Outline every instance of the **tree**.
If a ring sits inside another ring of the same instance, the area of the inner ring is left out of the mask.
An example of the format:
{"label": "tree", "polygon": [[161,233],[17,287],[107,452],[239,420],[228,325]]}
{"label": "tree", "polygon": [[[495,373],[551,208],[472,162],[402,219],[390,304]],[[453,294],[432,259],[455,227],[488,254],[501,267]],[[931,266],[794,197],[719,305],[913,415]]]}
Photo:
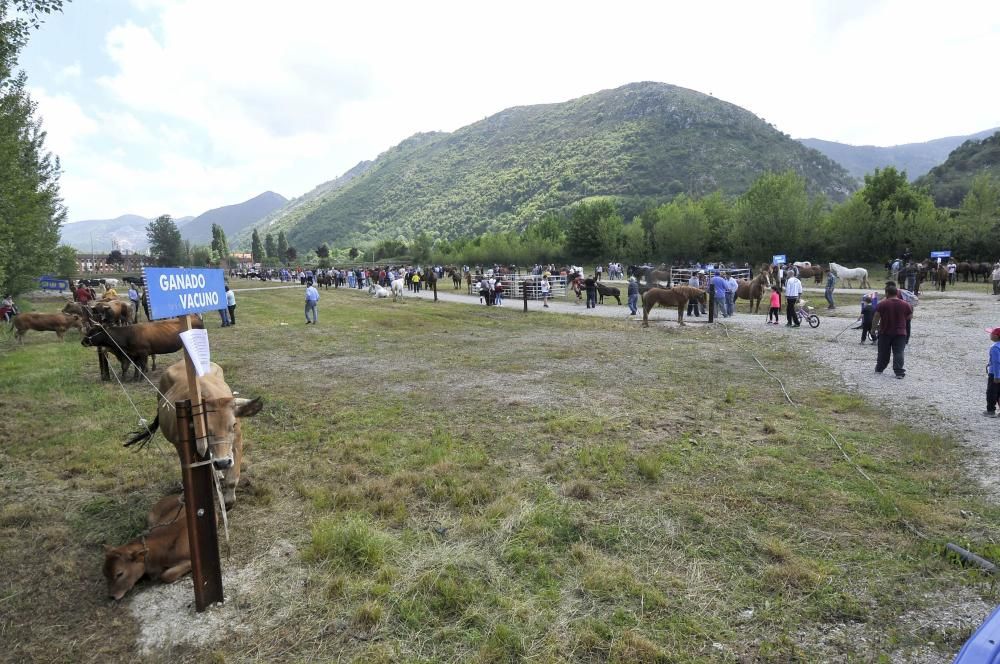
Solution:
{"label": "tree", "polygon": [[296,260],[297,256],[297,249],[293,246],[288,246],[285,251],[285,256],[286,260],[290,262]]}
{"label": "tree", "polygon": [[193,247],[191,254],[191,262],[194,267],[201,267],[209,265],[212,263],[214,250],[206,246],[201,245]]}
{"label": "tree", "polygon": [[59,245],[56,250],[56,276],[64,278],[70,278],[76,275],[77,269],[77,252],[75,248],[67,245]]}
{"label": "tree", "polygon": [[782,173],[767,173],[758,178],[746,193],[737,200],[730,240],[733,253],[758,261],[769,260],[774,253],[786,253],[791,260],[810,260],[803,255],[803,236],[817,231],[820,208],[811,201],[807,192],[805,180],[793,171]]}
{"label": "tree", "polygon": [[359,250],[355,247],[351,247],[348,253],[350,259],[352,260],[356,259],[359,255],[360,254]]}
{"label": "tree", "polygon": [[330,249],[327,243],[323,242],[316,250],[316,255],[320,258],[324,259],[329,258],[330,254]]}
{"label": "tree", "polygon": [[677,259],[699,260],[704,254],[706,242],[708,238],[708,225],[705,212],[697,202],[682,194],[672,202],[658,209],[659,219],[654,227],[654,237],[657,248],[657,256],[672,260]]}
{"label": "tree", "polygon": [[289,247],[287,241],[284,231],[279,231],[277,242],[277,255],[280,260],[284,261],[288,260],[288,251]]}
{"label": "tree", "polygon": [[228,260],[230,253],[224,229],[219,224],[212,224],[212,239],[211,248],[217,255],[217,263],[228,268]]}
{"label": "tree", "polygon": [[169,215],[162,215],[147,225],[146,233],[149,244],[150,253],[160,266],[178,266],[187,262],[187,252],[181,238],[181,234],[175,223]]}
{"label": "tree", "polygon": [[56,249],[59,238],[59,229],[65,218],[65,209],[60,198],[58,181],[61,174],[59,160],[45,149],[45,135],[40,120],[35,117],[36,105],[27,93],[27,80],[24,72],[16,72],[17,56],[27,41],[30,32],[41,24],[43,14],[61,10],[63,0],[0,0],[0,290],[16,295],[29,289],[38,275],[56,268]]}
{"label": "tree", "polygon": [[106,260],[107,264],[119,266],[124,263],[124,257],[121,251],[117,249],[113,249],[108,255]]}
{"label": "tree", "polygon": [[1000,192],[1000,182],[986,173],[975,176],[969,190],[962,202],[957,218],[957,234],[963,250],[970,257],[995,259],[1000,253]]}
{"label": "tree", "polygon": [[623,229],[623,221],[611,199],[599,199],[591,202],[583,201],[574,209],[566,232],[567,248],[571,255],[581,259],[590,260],[605,256],[609,257],[620,252]]}
{"label": "tree", "polygon": [[412,260],[417,263],[423,263],[429,260],[433,246],[433,242],[429,235],[425,232],[421,232],[413,241],[410,248]]}
{"label": "tree", "polygon": [[277,250],[275,241],[273,236],[271,233],[267,233],[265,237],[265,241],[264,245],[265,251],[266,256],[272,258],[277,258]]}
{"label": "tree", "polygon": [[[264,257],[264,252],[258,232],[255,228],[252,233],[251,246],[252,263],[261,263]],[[270,238],[270,234],[266,237]],[[269,257],[272,254],[268,253]]]}

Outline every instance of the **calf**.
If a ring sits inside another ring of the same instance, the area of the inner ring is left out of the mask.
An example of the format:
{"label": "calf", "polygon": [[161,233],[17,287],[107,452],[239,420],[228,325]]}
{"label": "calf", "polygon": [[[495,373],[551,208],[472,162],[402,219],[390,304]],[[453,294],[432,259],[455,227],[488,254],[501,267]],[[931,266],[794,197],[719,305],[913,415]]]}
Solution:
{"label": "calf", "polygon": [[15,316],[11,323],[16,333],[16,339],[23,344],[23,338],[28,330],[41,331],[54,331],[61,342],[64,338],[64,334],[68,328],[73,327],[83,332],[83,320],[77,315],[60,313],[54,314],[30,313],[22,313]]}
{"label": "calf", "polygon": [[147,518],[148,529],[146,534],[118,547],[105,546],[103,573],[107,581],[109,596],[116,600],[121,600],[143,575],[167,583],[172,583],[191,571],[188,531],[184,504],[180,493],[160,499],[152,508]]}
{"label": "calf", "polygon": [[[126,377],[129,365],[133,363],[137,368],[133,379],[139,381],[147,370],[147,361],[150,356],[172,353],[181,350],[182,344],[179,335],[183,328],[182,322],[176,318],[121,327],[95,326],[86,333],[81,343],[85,346],[103,348],[115,355],[122,367],[122,378]],[[205,325],[196,316],[192,322],[193,327],[202,329]]]}

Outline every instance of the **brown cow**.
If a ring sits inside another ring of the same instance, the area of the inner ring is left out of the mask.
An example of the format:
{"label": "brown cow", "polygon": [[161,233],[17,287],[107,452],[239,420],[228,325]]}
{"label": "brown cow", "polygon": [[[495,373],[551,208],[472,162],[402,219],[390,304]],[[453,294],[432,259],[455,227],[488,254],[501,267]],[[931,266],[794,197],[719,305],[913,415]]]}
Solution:
{"label": "brown cow", "polygon": [[79,316],[61,313],[52,314],[34,313],[22,313],[15,316],[11,323],[16,333],[16,339],[23,345],[23,338],[28,330],[41,331],[54,331],[61,342],[64,338],[64,334],[71,326],[83,332],[83,321]]}
{"label": "brown cow", "polygon": [[104,324],[122,326],[131,324],[134,314],[132,303],[116,299],[96,303],[93,307],[93,312],[98,321]]}
{"label": "brown cow", "polygon": [[[235,503],[235,489],[239,481],[242,456],[242,436],[239,418],[255,416],[262,409],[261,399],[234,398],[231,390],[225,381],[223,371],[217,364],[211,362],[209,374],[198,378],[201,394],[207,408],[209,445],[214,466],[225,474],[223,496],[227,509]],[[168,368],[160,378],[159,391],[163,396],[159,402],[157,415],[147,431],[137,432],[126,442],[126,446],[148,442],[157,429],[161,429],[165,438],[176,446],[180,439],[176,426],[176,415],[173,404],[190,398],[184,361],[179,361]]]}
{"label": "brown cow", "polygon": [[152,508],[147,518],[148,529],[146,534],[118,547],[105,546],[105,557],[103,572],[108,584],[108,593],[115,600],[120,600],[144,576],[171,584],[191,571],[191,564],[186,514],[182,496],[176,494],[162,498]]}
{"label": "brown cow", "polygon": [[[135,371],[134,380],[139,381],[147,370],[147,361],[150,356],[160,355],[179,351],[183,347],[179,335],[183,328],[182,322],[178,319],[169,319],[160,321],[117,327],[98,325],[88,331],[81,342],[83,346],[105,348],[119,359],[122,369],[122,378],[126,377],[129,366],[133,363],[139,368]],[[193,317],[192,327],[201,329],[205,326],[199,318]],[[155,369],[155,356],[153,362]]]}

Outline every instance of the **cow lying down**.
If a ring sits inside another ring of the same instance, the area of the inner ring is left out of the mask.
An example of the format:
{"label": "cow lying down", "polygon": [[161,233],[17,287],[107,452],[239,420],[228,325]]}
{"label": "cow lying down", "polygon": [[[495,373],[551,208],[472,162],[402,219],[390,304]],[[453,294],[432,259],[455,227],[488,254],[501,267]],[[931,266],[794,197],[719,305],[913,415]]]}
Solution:
{"label": "cow lying down", "polygon": [[166,583],[172,583],[191,571],[191,564],[185,508],[180,493],[162,498],[152,507],[147,519],[148,530],[146,534],[118,547],[105,546],[105,558],[103,572],[108,584],[108,594],[115,600],[121,600],[143,576]]}

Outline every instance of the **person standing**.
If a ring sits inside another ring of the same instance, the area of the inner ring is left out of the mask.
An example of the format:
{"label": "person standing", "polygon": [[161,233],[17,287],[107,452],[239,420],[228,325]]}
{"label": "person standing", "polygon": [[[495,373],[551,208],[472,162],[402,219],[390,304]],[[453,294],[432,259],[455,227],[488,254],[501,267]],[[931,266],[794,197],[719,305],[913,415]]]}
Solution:
{"label": "person standing", "polygon": [[133,309],[133,324],[138,323],[138,317],[140,301],[140,296],[134,284],[130,282],[129,284],[128,297]]}
{"label": "person standing", "polygon": [[229,313],[230,324],[236,326],[236,319],[235,315],[236,303],[235,295],[228,285],[225,288],[228,313]]}
{"label": "person standing", "polygon": [[715,316],[727,317],[726,308],[726,293],[728,288],[728,284],[726,280],[723,276],[717,274],[710,279],[710,286],[713,290],[715,302]]}
{"label": "person standing", "polygon": [[[692,316],[700,317],[701,313],[700,308],[701,310],[699,299],[694,297],[688,299],[687,313],[688,317]],[[688,281],[688,287],[702,289],[701,280],[698,273],[693,272]]]}
{"label": "person standing", "polygon": [[949,285],[954,285],[956,280],[957,266],[954,260],[950,258],[947,268],[948,272],[948,277]]}
{"label": "person standing", "polygon": [[905,378],[904,351],[908,337],[908,322],[912,317],[913,309],[910,304],[899,298],[899,290],[894,282],[887,282],[885,290],[886,297],[877,305],[872,326],[878,328],[878,354],[875,370],[880,375],[888,365],[891,353],[894,373],[897,379]]}
{"label": "person standing", "polygon": [[735,309],[735,299],[738,286],[737,280],[730,274],[727,279],[726,305],[727,317],[731,317],[734,313]]}
{"label": "person standing", "polygon": [[996,295],[1000,294],[1000,261],[994,267],[991,277],[993,286],[993,294]]}
{"label": "person standing", "polygon": [[595,281],[601,281],[603,273],[603,266],[599,264],[598,264],[595,269]]}
{"label": "person standing", "polygon": [[596,308],[597,304],[597,296],[596,279],[589,277],[584,280],[584,285],[586,292],[586,308]]}
{"label": "person standing", "polygon": [[543,302],[543,307],[548,308],[548,300],[550,296],[551,290],[551,286],[548,280],[548,273],[546,272],[543,276],[540,285],[540,290]]}
{"label": "person standing", "polygon": [[[635,316],[637,313],[637,307],[639,296],[639,291],[638,282],[634,276],[629,278],[628,289],[628,306],[630,310],[630,315]],[[688,308],[690,312],[690,303],[689,301]]]}
{"label": "person standing", "polygon": [[[318,317],[317,306],[320,298],[318,290],[311,284],[306,288],[305,295],[305,310],[306,324],[318,324]],[[310,319],[310,313],[312,313],[311,320]]]}
{"label": "person standing", "polygon": [[802,293],[802,283],[794,273],[788,272],[789,276],[785,283],[786,307],[786,327],[800,327],[800,321],[797,316],[795,310],[798,301]]}
{"label": "person standing", "polygon": [[833,295],[835,284],[838,278],[832,271],[828,271],[824,294],[828,304],[828,311],[836,308],[833,298]]}
{"label": "person standing", "polygon": [[997,405],[1000,400],[1000,326],[987,330],[990,336],[990,340],[994,342],[989,351],[987,390],[987,408],[983,415],[989,417],[996,417],[997,413]]}
{"label": "person standing", "polygon": [[781,304],[781,288],[777,285],[771,286],[771,291],[769,309],[767,324],[780,325],[780,319],[779,319]]}

